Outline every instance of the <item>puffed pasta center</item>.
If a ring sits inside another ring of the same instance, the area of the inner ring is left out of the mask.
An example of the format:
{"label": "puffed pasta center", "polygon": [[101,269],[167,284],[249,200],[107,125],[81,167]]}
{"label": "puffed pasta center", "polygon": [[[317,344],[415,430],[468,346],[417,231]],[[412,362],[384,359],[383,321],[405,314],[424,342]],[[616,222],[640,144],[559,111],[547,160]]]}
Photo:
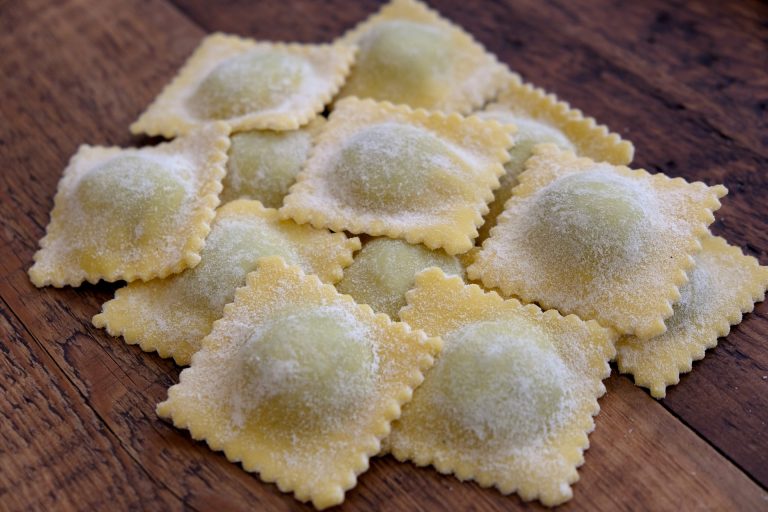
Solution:
{"label": "puffed pasta center", "polygon": [[309,133],[301,130],[285,132],[263,131],[240,132],[231,137],[231,147],[229,152],[228,171],[223,181],[224,189],[222,196],[223,201],[246,197],[259,200],[265,207],[278,208],[282,205],[282,200],[306,159],[311,141]]}
{"label": "puffed pasta center", "polygon": [[[533,147],[538,144],[545,143],[553,143],[562,149],[574,151],[575,148],[568,138],[559,130],[540,121],[524,117],[510,116],[511,122],[517,126],[518,131],[515,135],[515,144],[509,151],[511,159],[504,165],[508,169],[517,169],[522,170],[525,162],[532,154]],[[483,116],[485,117],[494,118],[494,116]],[[499,116],[495,118],[501,120]]]}
{"label": "puffed pasta center", "polygon": [[162,233],[163,223],[179,209],[186,196],[186,189],[179,179],[165,167],[154,161],[136,156],[119,156],[89,171],[79,182],[76,193],[79,201],[88,214],[95,216],[111,215],[120,224],[129,226],[138,238]]}
{"label": "puffed pasta center", "polygon": [[532,220],[529,230],[529,239],[539,253],[561,264],[578,265],[586,273],[593,274],[597,269],[618,268],[618,262],[629,264],[638,260],[652,231],[657,209],[655,196],[641,183],[597,169],[593,171],[574,174],[558,179],[537,193],[532,208]]}
{"label": "puffed pasta center", "polygon": [[292,431],[314,431],[329,426],[324,423],[342,417],[374,391],[377,357],[366,326],[345,310],[331,306],[319,306],[286,311],[254,331],[240,349],[244,379],[244,388],[249,395],[257,398],[269,416],[266,420],[281,429],[290,424]]}
{"label": "puffed pasta center", "polygon": [[418,211],[434,203],[434,197],[449,197],[462,194],[460,172],[462,161],[447,144],[430,132],[421,128],[393,123],[384,123],[371,126],[351,137],[338,154],[338,159],[332,171],[334,186],[333,193],[339,195],[342,201],[357,203],[373,211],[396,213],[400,211]]}
{"label": "puffed pasta center", "polygon": [[391,21],[380,23],[360,41],[360,52],[356,66],[356,77],[365,82],[367,88],[373,90],[373,96],[379,99],[389,99],[401,97],[411,98],[411,102],[416,105],[429,104],[440,99],[437,93],[443,90],[449,69],[451,40],[448,34],[436,27],[408,21]]}
{"label": "puffed pasta center", "polygon": [[440,251],[432,251],[421,245],[413,245],[401,240],[382,238],[368,242],[345,273],[344,278],[336,285],[340,292],[351,295],[358,303],[370,305],[376,312],[383,312],[394,318],[398,318],[398,311],[406,304],[405,293],[413,287],[416,273],[431,266],[438,266],[448,274],[462,276],[463,270],[457,258]]}
{"label": "puffed pasta center", "polygon": [[85,215],[105,220],[99,226],[111,226],[110,230],[96,233],[92,238],[100,250],[90,245],[78,251],[79,263],[88,272],[99,273],[111,257],[138,244],[157,243],[170,232],[188,195],[187,189],[182,181],[166,167],[153,160],[133,155],[116,157],[88,171],[78,182],[75,195]]}
{"label": "puffed pasta center", "polygon": [[195,303],[218,312],[222,311],[225,304],[233,300],[236,288],[243,285],[247,273],[256,269],[257,259],[266,256],[282,256],[286,261],[296,264],[301,263],[301,259],[291,243],[278,231],[262,224],[255,224],[246,220],[233,219],[220,222],[218,227],[207,238],[201,261],[197,267],[187,271],[179,281],[183,293]]}
{"label": "puffed pasta center", "polygon": [[207,75],[190,98],[190,105],[200,117],[208,119],[227,119],[241,116],[252,112],[276,108],[289,97],[299,90],[308,72],[306,64],[302,59],[289,54],[260,49],[255,49],[240,55],[233,57],[220,64]]}
{"label": "puffed pasta center", "polygon": [[469,434],[479,443],[488,443],[501,446],[522,446],[546,435],[565,411],[571,399],[566,387],[570,377],[570,372],[543,331],[532,323],[519,319],[470,323],[444,336],[445,348],[427,383],[435,390],[433,397],[436,406],[447,415],[452,427]]}
{"label": "puffed pasta center", "polygon": [[707,275],[708,270],[705,266],[697,265],[688,274],[689,280],[686,284],[680,287],[680,299],[673,307],[674,311],[673,315],[664,321],[670,331],[683,330],[692,326],[699,327],[706,324],[710,319],[711,312],[708,307],[707,298],[713,294],[711,277]]}

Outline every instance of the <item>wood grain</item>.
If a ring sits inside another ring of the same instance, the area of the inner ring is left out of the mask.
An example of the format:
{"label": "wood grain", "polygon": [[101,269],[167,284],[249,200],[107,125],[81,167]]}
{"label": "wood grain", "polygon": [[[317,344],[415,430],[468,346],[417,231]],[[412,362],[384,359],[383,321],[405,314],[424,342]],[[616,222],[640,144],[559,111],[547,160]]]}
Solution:
{"label": "wood grain", "polygon": [[[32,339],[4,303],[0,303],[0,349],[4,357],[0,358],[0,410],[3,422],[3,442],[0,448],[0,508],[5,510],[82,509],[103,509],[109,507],[124,509],[139,508],[148,501],[157,510],[179,510],[182,504],[179,498],[154,481],[124,448],[119,438],[104,423],[59,369],[56,363],[40,345]],[[104,475],[109,477],[105,484]]]}
{"label": "wood grain", "polygon": [[[172,77],[206,31],[222,29],[266,39],[327,41],[366,16],[377,2],[231,2],[215,7],[194,0],[137,2],[70,0],[55,3],[37,1],[0,3],[0,152],[5,168],[0,175],[0,408],[3,445],[0,449],[0,510],[56,509],[235,510],[297,510],[306,508],[155,417],[154,407],[178,376],[179,368],[90,327],[90,318],[115,289],[109,284],[76,289],[34,289],[25,274],[47,220],[61,170],[80,143],[131,145],[127,126]],[[532,80],[554,90],[636,141],[640,165],[714,183],[724,179],[732,191],[716,229],[768,263],[768,221],[764,209],[768,193],[765,147],[759,145],[763,117],[748,114],[748,105],[759,97],[762,74],[744,69],[759,56],[723,42],[731,31],[754,47],[760,36],[744,27],[767,22],[762,10],[723,6],[723,29],[716,23],[718,16],[695,4],[690,12],[673,14],[671,25],[697,21],[700,33],[721,55],[723,69],[742,81],[721,89],[711,86],[702,64],[685,65],[693,46],[676,27],[656,36],[668,49],[655,76],[644,76],[654,46],[632,45],[629,33],[643,38],[643,27],[662,6],[635,7],[625,35],[609,35],[557,3],[545,7],[523,0],[512,3],[465,4],[438,1],[433,4],[477,35],[492,50]],[[574,498],[562,510],[679,510],[683,499],[688,509],[755,510],[765,509],[768,460],[765,338],[768,310],[762,305],[660,404],[622,377],[611,377]],[[497,510],[540,508],[489,490],[385,457],[374,461],[343,509],[454,509]],[[727,112],[736,111],[748,128],[739,130]],[[551,30],[551,22],[569,17],[566,29]],[[605,0],[607,12],[615,14],[620,8]]]}
{"label": "wood grain", "polygon": [[[533,0],[485,2],[481,10],[473,3],[436,0],[430,3],[447,17],[462,24],[504,62],[536,84],[552,91],[633,141],[637,147],[635,166],[712,184],[723,183],[730,189],[712,229],[768,265],[768,152],[765,139],[765,101],[768,97],[768,53],[764,39],[768,10],[763,3],[745,2],[740,4],[695,2],[689,7],[661,2],[566,2],[544,3]],[[672,389],[664,405],[763,484],[768,487],[768,381],[762,378],[768,373],[768,305],[762,303],[724,343],[723,349],[711,351],[692,377],[683,377],[683,384]],[[240,0],[211,16],[201,0],[173,0],[208,31],[225,30],[266,39],[279,37],[291,28],[292,13],[323,19],[323,27],[292,28],[302,41],[328,41],[327,30],[339,35],[370,13],[370,6],[337,8],[325,5],[327,14],[318,14],[317,3],[306,0],[289,0],[272,9],[269,27],[250,15],[251,3]],[[616,30],[616,19],[622,19],[621,30]]]}

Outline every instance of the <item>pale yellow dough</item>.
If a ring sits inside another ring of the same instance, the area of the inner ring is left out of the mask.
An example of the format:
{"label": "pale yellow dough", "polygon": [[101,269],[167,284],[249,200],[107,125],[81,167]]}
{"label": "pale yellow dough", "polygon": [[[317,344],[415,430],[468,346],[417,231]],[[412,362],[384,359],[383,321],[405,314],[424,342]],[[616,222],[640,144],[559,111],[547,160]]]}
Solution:
{"label": "pale yellow dough", "polygon": [[707,226],[714,220],[713,211],[720,207],[719,198],[728,193],[724,186],[709,187],[700,182],[688,183],[683,180],[593,161],[559,149],[550,143],[537,146],[499,220],[474,262],[467,270],[470,279],[480,279],[486,287],[499,289],[506,295],[514,295],[526,302],[537,302],[545,308],[557,309],[565,314],[574,313],[585,319],[593,319],[624,334],[631,334],[646,339],[662,334],[666,329],[663,320],[672,315],[672,304],[680,298],[678,287],[686,282],[686,273],[693,265],[693,255],[700,250],[700,239],[708,233]]}
{"label": "pale yellow dough", "polygon": [[310,501],[319,509],[342,503],[345,492],[356,485],[357,476],[368,468],[369,458],[380,450],[380,440],[389,434],[391,421],[399,416],[401,405],[409,401],[441,346],[440,338],[428,338],[422,331],[412,331],[406,323],[392,323],[386,315],[376,314],[312,276],[307,276],[297,266],[287,266],[279,256],[261,259],[257,270],[248,275],[246,286],[237,290],[234,302],[226,306],[224,317],[214,324],[213,330],[203,341],[203,348],[193,356],[191,367],[182,371],[179,384],[169,388],[168,399],[157,406],[159,416],[171,419],[176,427],[188,429],[194,439],[205,440],[213,450],[222,450],[231,462],[241,462],[245,471],[258,472],[262,481],[275,482],[282,492],[294,492],[297,500]]}
{"label": "pale yellow dough", "polygon": [[81,146],[71,160],[60,180],[50,221],[28,274],[36,286],[79,286],[82,282],[147,280],[164,277],[196,265],[217,206],[229,144],[227,124],[213,123],[202,127],[186,137],[153,147],[129,148]]}
{"label": "pale yellow dough", "polygon": [[516,492],[525,500],[539,499],[545,505],[553,506],[572,498],[571,484],[578,480],[577,467],[584,463],[583,452],[589,445],[587,434],[595,428],[592,417],[600,411],[597,400],[606,390],[601,381],[611,373],[608,363],[615,353],[615,333],[593,321],[584,322],[574,315],[564,317],[554,310],[543,312],[534,305],[523,306],[516,300],[503,300],[496,292],[486,293],[476,285],[466,285],[456,276],[449,277],[436,267],[417,274],[415,288],[407,293],[408,305],[400,311],[400,317],[411,326],[444,339],[443,352],[393,426],[388,442],[391,453],[399,460],[409,460],[419,465],[432,465],[441,473],[451,473],[463,480],[474,480],[484,486],[494,486],[504,493]]}
{"label": "pale yellow dough", "polygon": [[755,258],[745,256],[739,248],[731,246],[722,238],[709,235],[702,239],[703,250],[695,257],[695,267],[689,271],[689,282],[681,287],[681,299],[674,305],[674,315],[667,320],[668,331],[662,335],[643,342],[633,337],[623,337],[617,344],[617,361],[621,372],[633,374],[636,384],[650,389],[652,397],[663,398],[666,394],[666,387],[679,383],[681,373],[691,372],[693,361],[703,359],[706,350],[716,347],[718,337],[727,336],[731,326],[740,323],[743,314],[753,311],[754,303],[764,300],[768,281],[768,267],[760,266]]}
{"label": "pale yellow dough", "polygon": [[131,132],[137,134],[161,135],[168,138],[185,133],[202,123],[214,120],[226,121],[234,132],[253,129],[294,130],[315,118],[338,91],[344,80],[354,59],[356,48],[345,44],[311,44],[259,42],[235,36],[216,33],[205,38],[178,74],[131,127]]}
{"label": "pale yellow dough", "polygon": [[291,221],[281,221],[276,210],[264,208],[258,201],[238,200],[227,204],[219,209],[201,255],[202,259],[199,265],[180,274],[147,282],[134,282],[116,291],[114,299],[104,304],[102,312],[92,319],[96,327],[105,328],[112,336],[123,336],[128,344],[139,344],[144,351],[157,351],[161,357],[172,357],[179,365],[188,365],[191,357],[200,347],[201,340],[209,333],[214,322],[222,316],[225,304],[232,301],[236,288],[244,285],[246,274],[256,268],[257,259],[266,256],[280,256],[292,264],[298,265],[308,273],[318,275],[323,282],[336,283],[342,276],[343,268],[352,263],[352,253],[361,247],[358,238],[349,239],[342,233],[335,233],[297,225]]}
{"label": "pale yellow dough", "polygon": [[303,224],[309,222],[318,227],[404,239],[411,243],[422,243],[431,249],[443,248],[448,254],[460,254],[472,248],[474,239],[501,175],[514,128],[474,117],[465,118],[457,114],[450,115],[354,98],[347,98],[337,103],[328,121],[321,130],[309,159],[286,198],[281,213]]}
{"label": "pale yellow dough", "polygon": [[415,276],[418,272],[432,266],[440,267],[447,273],[464,277],[464,269],[457,256],[450,256],[441,251],[432,251],[421,245],[414,245],[402,240],[383,238],[368,241],[349,267],[345,269],[343,278],[336,286],[341,293],[351,295],[358,303],[370,305],[374,311],[385,313],[397,321],[399,309],[406,304],[405,293],[413,287]]}
{"label": "pale yellow dough", "polygon": [[605,125],[598,125],[593,118],[584,116],[580,110],[571,108],[569,104],[559,100],[556,96],[523,81],[517,74],[508,71],[505,75],[501,91],[495,101],[476,114],[480,117],[494,119],[502,123],[513,124],[517,127],[514,146],[510,150],[511,160],[505,164],[506,174],[500,179],[501,185],[495,192],[495,199],[489,206],[490,210],[480,231],[478,242],[485,240],[490,233],[517,183],[517,176],[523,171],[525,161],[531,156],[534,145],[542,143],[552,143],[565,150],[569,150],[596,161],[602,161],[617,165],[628,165],[632,160],[635,151],[632,143],[611,132]]}
{"label": "pale yellow dough", "polygon": [[283,199],[309,155],[313,134],[317,132],[325,121],[321,115],[299,130],[286,131],[256,130],[237,133],[231,136],[231,143],[227,165],[227,173],[223,181],[223,189],[220,197],[223,204],[241,198],[254,199],[260,201],[265,207],[278,208],[282,206]]}
{"label": "pale yellow dough", "polygon": [[340,42],[359,45],[358,59],[339,96],[356,96],[432,110],[466,113],[480,106],[497,92],[504,74],[504,67],[487,51],[460,27],[441,17],[423,3],[413,0],[392,0],[377,13],[342,37]]}

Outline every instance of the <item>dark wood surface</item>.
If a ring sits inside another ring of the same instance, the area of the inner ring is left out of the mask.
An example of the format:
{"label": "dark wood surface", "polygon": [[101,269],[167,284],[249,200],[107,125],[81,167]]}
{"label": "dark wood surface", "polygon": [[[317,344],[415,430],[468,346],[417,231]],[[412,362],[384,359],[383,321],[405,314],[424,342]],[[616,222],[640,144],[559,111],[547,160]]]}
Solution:
{"label": "dark wood surface", "polygon": [[[64,0],[56,2],[0,0],[0,237],[0,510],[60,509],[65,510],[291,510],[305,507],[157,418],[153,409],[180,373],[173,363],[125,345],[90,326],[90,319],[115,288],[108,285],[36,290],[25,275],[44,229],[61,171],[79,143],[135,145],[127,128],[177,70],[207,31],[223,30],[263,39],[321,42],[334,38],[376,9],[379,2],[295,0],[276,2],[233,1],[215,5],[203,0]],[[487,2],[431,1],[432,6],[462,25],[515,70],[625,135],[637,145],[635,165],[687,178],[725,184],[731,191],[712,229],[768,265],[768,5],[759,2],[565,1],[514,0]],[[768,510],[768,306],[761,304],[659,403],[624,376],[611,376],[573,499],[562,510]],[[537,508],[516,498],[385,457],[375,460],[348,497],[343,509],[456,509],[491,510]]]}

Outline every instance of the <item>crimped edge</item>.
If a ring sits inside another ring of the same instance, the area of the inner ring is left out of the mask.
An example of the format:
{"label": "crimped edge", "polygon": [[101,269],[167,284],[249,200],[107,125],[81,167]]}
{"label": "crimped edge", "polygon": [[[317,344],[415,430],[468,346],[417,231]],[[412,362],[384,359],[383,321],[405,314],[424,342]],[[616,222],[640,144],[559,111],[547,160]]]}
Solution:
{"label": "crimped edge", "polygon": [[[257,132],[261,134],[268,133],[288,136],[298,132],[302,132],[308,135],[309,145],[306,153],[304,159],[301,164],[302,167],[309,155],[312,145],[311,141],[316,137],[316,135],[327,121],[322,115],[318,115],[305,125],[301,126],[295,130],[278,131],[270,130],[251,130],[236,132],[230,134],[230,146],[235,135]],[[226,180],[226,176],[222,182],[223,188],[221,195],[222,201],[222,206],[239,199],[252,199],[262,201],[257,197],[246,195],[233,196],[233,191],[227,189]],[[240,175],[238,179],[241,183],[250,181]],[[226,170],[228,174],[233,170],[230,165],[227,165]],[[232,153],[230,150],[229,157],[231,163]],[[282,197],[280,202],[282,207]]]}
{"label": "crimped edge", "polygon": [[[349,237],[343,232],[332,232],[324,228],[311,227],[324,232],[338,242],[338,246],[347,250],[338,255],[336,259],[328,263],[327,268],[323,274],[317,273],[321,281],[325,283],[336,284],[343,276],[343,270],[353,262],[355,252],[361,249],[362,243],[358,237]],[[224,205],[232,212],[227,215],[248,214],[253,214],[276,223],[293,223],[291,219],[286,219],[281,216],[278,209],[265,207],[260,201],[248,199],[237,199]],[[301,247],[297,247],[301,253]]]}
{"label": "crimped edge", "polygon": [[[337,93],[345,81],[356,55],[357,47],[344,44],[316,44],[261,42],[252,39],[216,32],[205,37],[172,79],[130,127],[131,133],[170,138],[187,133],[196,126],[211,121],[196,118],[188,112],[184,103],[190,90],[205,76],[200,76],[206,69],[208,60],[202,57],[212,46],[237,46],[244,52],[256,47],[267,47],[300,55],[307,56],[313,51],[332,50],[323,61],[331,63],[327,66],[320,66],[313,60],[309,62],[314,71],[328,69],[325,87],[315,91],[317,98],[303,108],[291,113],[269,113],[253,112],[239,117],[221,120],[230,124],[233,132],[255,129],[266,129],[280,131],[297,129],[315,118]],[[332,59],[338,53],[338,59]]]}
{"label": "crimped edge", "polygon": [[125,343],[129,345],[138,345],[142,351],[149,353],[155,352],[162,358],[173,358],[174,362],[179,366],[188,366],[191,356],[185,357],[181,354],[172,350],[168,350],[158,346],[155,339],[146,337],[137,329],[132,328],[133,325],[126,316],[112,313],[115,304],[121,297],[127,286],[116,290],[114,298],[104,303],[100,312],[92,317],[92,325],[97,328],[104,329],[111,336],[116,338],[122,337]]}
{"label": "crimped edge", "polygon": [[[713,192],[708,199],[702,202],[700,212],[689,220],[692,238],[684,248],[685,258],[681,257],[676,267],[669,271],[672,273],[670,282],[660,290],[661,299],[654,313],[657,317],[631,332],[609,321],[600,319],[600,323],[621,333],[634,335],[641,339],[649,339],[664,333],[667,329],[664,321],[673,314],[673,304],[680,298],[679,287],[688,282],[687,273],[693,268],[694,262],[693,256],[701,250],[700,240],[709,233],[708,227],[714,220],[714,212],[722,206],[719,200],[727,194],[727,189],[721,185],[709,186],[701,182],[688,182],[682,178],[673,178],[661,173],[652,174],[643,169],[634,169],[619,165],[611,165],[614,171],[631,178],[651,180],[657,190],[659,186],[666,188],[675,184],[685,184],[700,189],[705,188]],[[556,145],[548,143],[535,145],[533,155],[526,163],[526,170],[519,176],[518,185],[513,188],[512,195],[505,205],[504,210],[498,218],[497,223],[490,231],[490,235],[483,243],[483,250],[505,222],[514,222],[509,213],[509,207],[516,201],[525,199],[540,187],[529,183],[529,166],[539,157],[559,160],[561,154],[571,155],[575,158],[574,165],[583,165],[597,163],[587,157],[578,157],[572,152],[559,149]],[[525,303],[537,303],[545,309],[558,309],[543,298],[536,298],[522,290],[513,290],[505,283],[500,282],[498,276],[485,272],[481,251],[467,270],[468,279],[481,281],[486,288],[498,289],[506,296],[515,296]]]}
{"label": "crimped edge", "polygon": [[[113,311],[122,296],[130,286],[130,284],[116,290],[114,298],[104,303],[101,312],[92,317],[92,323],[95,327],[106,329],[107,333],[114,337],[122,337],[128,345],[139,345],[144,352],[155,352],[162,358],[172,357],[175,363],[180,366],[189,366],[191,359],[191,355],[173,348],[159,346],[157,336],[148,336],[140,327],[136,328],[135,319],[124,310]],[[358,237],[348,237],[343,233],[332,233],[325,230],[326,234],[335,240],[340,249],[337,257],[329,261],[326,273],[321,277],[324,281],[332,284],[340,280],[343,275],[344,269],[352,263],[354,252],[362,248]],[[239,199],[228,203],[220,208],[213,222],[214,224],[224,219],[242,216],[256,216],[277,224],[287,222],[280,218],[276,209],[264,207],[258,200]]]}
{"label": "crimped edge", "polygon": [[[720,310],[717,315],[709,320],[709,327],[695,338],[695,343],[690,347],[689,360],[679,362],[676,371],[662,374],[655,379],[650,376],[640,377],[635,374],[637,367],[626,362],[621,356],[620,349],[617,355],[617,365],[620,372],[633,375],[635,385],[649,389],[652,397],[659,399],[666,397],[666,388],[679,384],[681,375],[691,372],[693,362],[701,360],[705,357],[707,350],[713,349],[718,345],[718,338],[728,336],[731,327],[740,324],[744,315],[753,311],[756,302],[762,302],[765,298],[765,293],[768,288],[768,267],[761,266],[755,258],[744,254],[740,248],[729,244],[726,240],[721,237],[710,235],[710,242],[719,246],[718,252],[730,254],[736,260],[741,260],[743,265],[753,267],[753,276],[759,278],[750,283],[745,283],[730,307]],[[621,339],[617,344],[621,347]]]}
{"label": "crimped edge", "polygon": [[[226,164],[228,157],[230,125],[222,122],[217,122],[203,127],[199,133],[209,129],[219,134],[214,141],[215,152],[208,159],[207,164],[213,167],[215,172],[214,179],[206,181],[201,189],[200,206],[196,216],[193,220],[193,229],[195,233],[188,239],[183,250],[185,262],[181,262],[168,272],[155,275],[147,274],[137,277],[144,281],[154,278],[163,278],[182,271],[187,268],[192,268],[198,264],[201,258],[200,253],[205,244],[205,239],[211,230],[211,223],[216,215],[216,209],[220,203],[219,195],[223,187],[222,181],[226,173]],[[180,144],[190,146],[193,151],[198,147],[190,138],[178,140]],[[129,281],[133,279],[125,279]]]}
{"label": "crimped edge", "polygon": [[51,286],[58,287],[68,286],[78,287],[85,281],[95,284],[101,280],[112,282],[123,280],[128,282],[136,280],[147,281],[156,278],[163,278],[199,264],[201,251],[210,228],[210,224],[215,215],[215,210],[219,203],[219,194],[222,188],[221,182],[226,172],[225,167],[229,145],[229,126],[221,121],[204,125],[186,137],[154,146],[137,150],[152,153],[185,153],[187,144],[192,147],[193,153],[200,146],[192,140],[200,138],[209,138],[211,142],[209,153],[196,172],[198,176],[209,174],[200,184],[196,201],[186,225],[190,227],[190,232],[186,241],[181,250],[180,260],[175,263],[160,269],[147,268],[130,272],[120,272],[88,274],[81,270],[75,278],[64,276],[61,271],[57,275],[45,276],[39,275],[35,268],[44,251],[50,244],[52,235],[49,231],[50,226],[64,195],[62,184],[66,176],[67,170],[76,165],[81,151],[85,149],[97,149],[110,153],[118,154],[125,148],[81,145],[71,159],[58,185],[51,217],[44,236],[40,241],[40,248],[33,256],[33,265],[28,271],[30,279],[37,287]]}
{"label": "crimped edge", "polygon": [[627,165],[633,160],[635,149],[631,141],[623,139],[619,134],[611,131],[606,125],[598,124],[594,118],[585,116],[581,110],[571,107],[569,103],[559,99],[556,95],[523,80],[519,75],[506,68],[503,86],[496,100],[485,107],[484,112],[496,110],[515,112],[521,111],[533,119],[548,122],[561,131],[576,147],[578,154],[590,158],[595,161],[602,161],[617,165]]}
{"label": "crimped edge", "polygon": [[[156,412],[162,418],[170,420],[176,428],[188,429],[194,440],[205,440],[212,450],[223,451],[229,462],[240,463],[246,471],[258,473],[260,479],[268,483],[275,483],[282,492],[292,492],[299,501],[311,501],[318,510],[342,503],[346,492],[356,485],[358,476],[369,468],[369,459],[379,451],[381,439],[389,434],[391,421],[400,416],[401,407],[411,399],[414,388],[423,381],[423,374],[434,362],[434,357],[442,347],[442,339],[428,336],[421,330],[413,330],[406,323],[394,322],[385,314],[377,314],[368,306],[355,304],[351,296],[338,294],[333,285],[322,283],[317,276],[305,274],[300,267],[288,265],[279,255],[259,259],[257,270],[248,274],[245,285],[236,291],[235,302],[247,295],[254,285],[257,274],[261,272],[273,275],[277,272],[287,270],[305,285],[316,287],[325,298],[339,300],[355,306],[362,319],[377,326],[396,330],[403,335],[411,336],[416,344],[425,348],[426,352],[418,356],[418,365],[390,399],[385,404],[380,421],[371,425],[370,435],[355,439],[351,444],[349,460],[356,459],[345,479],[334,488],[321,493],[301,491],[302,483],[293,476],[277,476],[275,468],[269,465],[258,465],[243,459],[233,448],[234,442],[215,442],[208,439],[206,434],[199,429],[191,428],[185,414],[180,412],[176,404],[171,403],[170,393],[174,386],[169,389],[169,398],[157,405]],[[231,312],[234,302],[225,306],[225,317]],[[199,352],[192,356],[192,366],[199,357]],[[180,385],[184,380],[185,369],[180,376]],[[204,347],[208,338],[203,340]]]}
{"label": "crimped edge", "polygon": [[[450,98],[445,102],[452,105],[434,105],[432,109],[469,115],[472,111],[480,107],[489,99],[495,96],[503,85],[505,65],[501,64],[495,54],[491,53],[469,33],[459,25],[444,17],[436,10],[417,0],[391,0],[376,12],[345,33],[336,41],[347,44],[357,44],[364,34],[381,22],[396,19],[411,21],[415,20],[444,28],[450,32],[456,34],[463,44],[473,51],[483,55],[483,59],[488,62],[478,67],[487,68],[485,74],[486,90],[474,95],[465,94],[466,98]],[[389,18],[385,17],[390,10],[402,10],[401,18]],[[419,20],[413,16],[423,15],[429,18],[428,22]],[[344,94],[343,87],[340,93]]]}
{"label": "crimped edge", "polygon": [[[546,495],[539,490],[508,482],[502,483],[490,473],[475,465],[438,460],[433,456],[413,452],[388,443],[389,452],[400,462],[410,461],[419,466],[432,466],[441,474],[453,474],[462,481],[473,480],[483,487],[495,487],[504,494],[516,493],[525,501],[539,500],[545,506],[556,506],[572,498],[571,486],[579,480],[578,469],[584,462],[584,453],[589,447],[588,434],[594,430],[594,418],[600,411],[598,400],[607,391],[602,381],[610,376],[611,370],[608,362],[615,356],[615,344],[618,334],[593,320],[583,320],[573,314],[564,316],[555,309],[543,310],[534,304],[523,304],[515,299],[504,299],[494,291],[486,291],[476,284],[465,284],[458,276],[447,276],[439,267],[432,267],[417,273],[415,287],[406,294],[407,304],[400,311],[401,316],[405,313],[406,321],[418,288],[428,286],[431,282],[442,281],[450,285],[455,293],[462,296],[466,301],[477,300],[487,300],[507,310],[523,309],[532,314],[540,321],[553,321],[562,325],[582,326],[589,331],[591,339],[599,340],[603,343],[595,343],[595,349],[600,352],[594,355],[602,360],[601,371],[598,376],[590,379],[590,385],[585,388],[585,393],[593,395],[592,399],[585,398],[583,403],[585,416],[573,418],[573,431],[564,436],[569,443],[556,444],[567,465],[573,466],[560,486],[560,494]],[[561,491],[564,482],[568,487],[567,492]],[[588,367],[598,369],[590,362]]]}
{"label": "crimped edge", "polygon": [[[442,249],[451,256],[469,251],[473,246],[473,241],[478,235],[478,229],[483,223],[483,215],[488,212],[488,204],[493,198],[493,190],[499,187],[499,178],[504,172],[503,164],[511,158],[507,150],[512,143],[513,126],[501,124],[494,120],[483,120],[475,116],[464,117],[457,113],[448,114],[438,111],[428,111],[424,109],[414,109],[406,105],[395,105],[389,102],[377,102],[371,99],[362,99],[352,96],[339,101],[330,118],[314,140],[313,147],[303,169],[298,175],[296,181],[285,198],[280,213],[285,218],[290,218],[300,224],[309,223],[318,228],[326,228],[336,231],[346,231],[356,234],[366,233],[373,236],[386,236],[392,238],[402,238],[413,244],[422,243],[431,249]],[[492,156],[498,161],[487,166],[483,173],[477,175],[479,198],[472,204],[467,203],[461,210],[464,215],[471,213],[472,232],[460,233],[456,230],[452,236],[446,236],[444,227],[429,227],[413,226],[405,228],[394,226],[388,223],[385,215],[367,222],[346,213],[350,211],[334,205],[331,210],[306,207],[299,202],[303,195],[312,196],[315,192],[313,171],[310,166],[319,150],[338,141],[333,129],[336,123],[344,123],[345,119],[339,119],[337,112],[347,109],[358,112],[363,109],[403,115],[421,126],[436,120],[455,128],[464,123],[467,127],[488,126],[498,132],[496,137],[488,142],[489,147],[495,148]]]}

